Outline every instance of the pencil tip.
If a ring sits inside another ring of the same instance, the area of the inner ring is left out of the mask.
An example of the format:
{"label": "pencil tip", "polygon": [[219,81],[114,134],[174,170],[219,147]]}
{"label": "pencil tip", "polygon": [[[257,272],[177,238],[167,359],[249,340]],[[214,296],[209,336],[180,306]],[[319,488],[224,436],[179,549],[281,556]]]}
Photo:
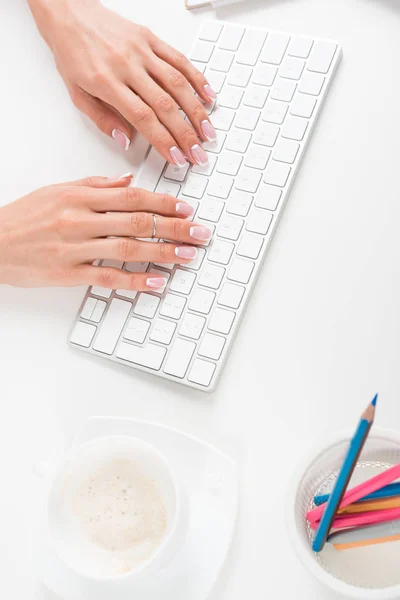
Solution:
{"label": "pencil tip", "polygon": [[376,394],[371,403],[373,405],[371,406],[376,406],[378,395],[379,394]]}

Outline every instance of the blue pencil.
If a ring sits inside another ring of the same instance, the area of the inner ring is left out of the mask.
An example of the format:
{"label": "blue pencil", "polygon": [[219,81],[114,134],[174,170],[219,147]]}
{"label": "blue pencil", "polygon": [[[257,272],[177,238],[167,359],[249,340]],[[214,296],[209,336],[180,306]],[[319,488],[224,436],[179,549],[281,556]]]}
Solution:
{"label": "blue pencil", "polygon": [[[388,498],[400,495],[400,483],[393,483],[382,487],[381,489],[369,494],[357,501],[358,503],[371,500]],[[330,494],[323,494],[315,496],[313,500],[315,505],[319,506],[325,503],[329,500]]]}
{"label": "blue pencil", "polygon": [[340,504],[368,435],[374,419],[377,396],[376,394],[372,401],[362,415],[359,423],[351,442],[347,453],[340,470],[333,489],[317,530],[312,546],[313,552],[320,552],[323,548]]}

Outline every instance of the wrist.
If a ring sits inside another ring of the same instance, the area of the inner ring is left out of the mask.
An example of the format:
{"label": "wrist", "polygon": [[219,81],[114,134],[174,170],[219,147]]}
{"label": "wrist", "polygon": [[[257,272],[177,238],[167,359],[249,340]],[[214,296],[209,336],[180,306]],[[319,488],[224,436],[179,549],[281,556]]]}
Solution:
{"label": "wrist", "polygon": [[74,21],[78,18],[80,13],[92,7],[100,4],[100,0],[27,0],[31,11],[40,32],[47,43],[51,47],[50,38],[50,31],[58,29],[58,26],[64,26],[69,22]]}

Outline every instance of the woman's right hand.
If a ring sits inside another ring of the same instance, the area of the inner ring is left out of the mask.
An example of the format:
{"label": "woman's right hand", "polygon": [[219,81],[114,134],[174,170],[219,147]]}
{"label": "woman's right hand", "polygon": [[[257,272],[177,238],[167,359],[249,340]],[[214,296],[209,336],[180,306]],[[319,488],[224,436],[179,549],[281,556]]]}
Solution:
{"label": "woman's right hand", "polygon": [[[97,259],[106,259],[126,262],[188,263],[195,258],[197,250],[194,246],[204,244],[212,234],[208,228],[187,220],[192,213],[191,205],[170,196],[146,191],[138,188],[127,187],[132,179],[128,176],[113,180],[101,177],[94,177],[79,181],[44,187],[0,209],[0,283],[23,287],[92,285],[110,288],[144,290],[163,288],[165,282],[164,278],[150,273],[132,273],[116,268],[91,265]],[[156,237],[173,241],[174,243],[140,241],[132,238],[152,238],[154,223],[153,214],[156,214]]]}

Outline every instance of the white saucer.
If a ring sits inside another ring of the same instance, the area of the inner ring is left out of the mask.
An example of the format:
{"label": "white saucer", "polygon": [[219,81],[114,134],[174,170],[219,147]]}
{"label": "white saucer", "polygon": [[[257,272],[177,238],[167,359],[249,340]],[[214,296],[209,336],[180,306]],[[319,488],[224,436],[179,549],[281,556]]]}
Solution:
{"label": "white saucer", "polygon": [[73,447],[97,437],[116,434],[131,435],[144,440],[162,451],[185,486],[189,499],[189,531],[184,545],[179,553],[167,567],[147,580],[140,583],[109,583],[89,581],[70,570],[60,561],[52,549],[47,527],[42,520],[40,529],[38,561],[39,576],[45,586],[64,600],[205,600],[211,591],[226,558],[232,539],[236,522],[238,506],[238,487],[236,467],[233,461],[216,449],[194,438],[176,430],[151,423],[131,419],[96,417],[89,420],[75,440]]}

